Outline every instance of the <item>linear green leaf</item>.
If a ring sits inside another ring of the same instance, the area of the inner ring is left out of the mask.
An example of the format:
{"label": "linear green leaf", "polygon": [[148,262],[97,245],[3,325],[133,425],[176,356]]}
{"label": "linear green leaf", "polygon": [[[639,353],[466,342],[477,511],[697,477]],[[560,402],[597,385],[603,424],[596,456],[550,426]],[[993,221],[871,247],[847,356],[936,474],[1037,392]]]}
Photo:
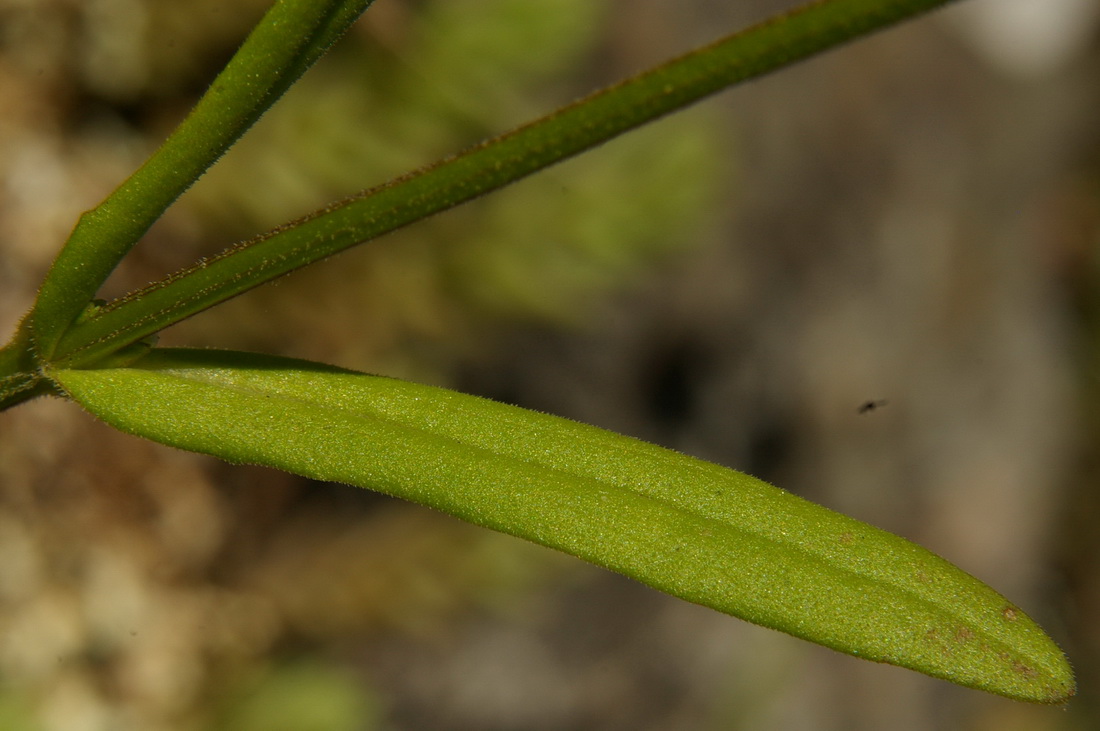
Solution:
{"label": "linear green leaf", "polygon": [[734,84],[768,73],[860,36],[946,4],[950,0],[827,0],[812,3],[696,50],[449,159],[333,205],[306,218],[247,241],[156,284],[114,302],[67,331],[51,358],[61,367],[91,365],[104,354],[295,269],[490,192]]}
{"label": "linear green leaf", "polygon": [[65,246],[58,255],[40,289],[34,312],[34,333],[41,355],[49,358],[59,337],[78,317],[117,264],[163,212],[219,158],[345,31],[374,0],[277,0],[189,115],[149,160],[94,209],[82,215]]}
{"label": "linear green leaf", "polygon": [[119,429],[166,444],[239,462],[269,465],[313,478],[357,485],[424,504],[472,522],[564,551],[685,599],[867,659],[903,666],[963,685],[1027,701],[1059,704],[1074,693],[1073,675],[1063,654],[1031,619],[995,591],[939,557],[906,540],[804,500],[752,477],[604,430],[446,390],[306,362],[259,355],[201,350],[158,349],[129,368],[53,371],[55,382],[89,411]]}

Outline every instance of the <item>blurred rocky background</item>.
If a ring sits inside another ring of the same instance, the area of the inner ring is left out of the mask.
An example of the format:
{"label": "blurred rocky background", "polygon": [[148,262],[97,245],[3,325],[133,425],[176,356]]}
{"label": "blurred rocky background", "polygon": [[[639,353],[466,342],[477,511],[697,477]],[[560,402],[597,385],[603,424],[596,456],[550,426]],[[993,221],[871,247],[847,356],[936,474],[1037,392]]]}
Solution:
{"label": "blurred rocky background", "polygon": [[[166,332],[163,343],[264,350],[445,385],[591,422],[738,468],[926,545],[1012,597],[1060,640],[1079,671],[1080,696],[1064,710],[1021,705],[886,666],[872,665],[671,598],[561,555],[367,492],[182,453],[113,432],[67,403],[41,400],[0,415],[0,727],[14,731],[233,731],[808,729],[1088,729],[1100,726],[1100,494],[1100,259],[1100,46],[1093,0],[974,0],[730,92],[502,192],[281,280]],[[480,140],[662,59],[794,4],[788,0],[379,0],[352,33],[161,221],[110,281],[105,296],[122,294],[241,239]],[[77,215],[99,201],[165,137],[269,3],[264,0],[0,0],[0,327],[13,328]]]}

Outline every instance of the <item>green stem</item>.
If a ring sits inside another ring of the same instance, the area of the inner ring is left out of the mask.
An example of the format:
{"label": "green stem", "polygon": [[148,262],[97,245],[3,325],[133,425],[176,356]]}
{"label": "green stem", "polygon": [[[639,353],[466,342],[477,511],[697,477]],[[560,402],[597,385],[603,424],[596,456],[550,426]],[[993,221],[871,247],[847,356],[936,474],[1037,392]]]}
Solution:
{"label": "green stem", "polygon": [[367,191],[235,247],[110,304],[64,333],[52,361],[63,368],[91,364],[106,354],[281,275],[501,187],[734,84],[779,69],[860,36],[947,4],[950,0],[821,0],[794,10],[699,49],[572,104],[548,116],[431,166]]}
{"label": "green stem", "polygon": [[63,332],[78,318],[112,270],[162,213],[191,185],[299,78],[374,0],[279,0],[269,11],[190,114],[150,159],[98,206],[82,215],[40,288],[33,316],[33,332],[41,357],[49,358]]}
{"label": "green stem", "polygon": [[29,314],[23,319],[11,341],[0,350],[0,411],[36,397],[54,391],[49,381],[39,372],[28,325]]}

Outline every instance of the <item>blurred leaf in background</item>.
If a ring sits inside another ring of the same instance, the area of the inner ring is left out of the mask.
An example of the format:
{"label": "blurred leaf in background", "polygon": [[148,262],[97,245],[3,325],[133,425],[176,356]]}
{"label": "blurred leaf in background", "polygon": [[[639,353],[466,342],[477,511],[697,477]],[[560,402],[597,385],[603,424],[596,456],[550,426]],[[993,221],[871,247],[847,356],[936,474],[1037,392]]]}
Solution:
{"label": "blurred leaf in background", "polygon": [[[217,342],[240,346],[238,332],[255,339],[249,347],[285,351],[287,327],[326,351],[329,360],[379,366],[404,342],[430,339],[437,354],[458,343],[484,343],[494,321],[581,322],[598,297],[621,289],[666,255],[695,246],[728,167],[715,114],[704,109],[677,116],[487,198],[371,244],[317,273],[305,272],[200,322],[217,330]],[[204,228],[240,238],[458,150],[538,114],[593,85],[587,80],[608,4],[589,0],[550,0],[535,3],[512,0],[429,1],[333,52],[183,200]]]}
{"label": "blurred leaf in background", "polygon": [[369,695],[362,680],[332,667],[310,662],[275,664],[240,686],[227,702],[222,720],[214,727],[221,731],[369,731],[382,728],[379,702]]}

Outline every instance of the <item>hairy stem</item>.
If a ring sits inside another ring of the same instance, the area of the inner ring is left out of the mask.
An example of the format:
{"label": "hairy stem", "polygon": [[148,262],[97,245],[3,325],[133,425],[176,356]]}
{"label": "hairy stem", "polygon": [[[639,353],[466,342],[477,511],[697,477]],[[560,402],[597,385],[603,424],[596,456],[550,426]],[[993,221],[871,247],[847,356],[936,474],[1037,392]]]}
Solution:
{"label": "hairy stem", "polygon": [[60,365],[77,366],[93,363],[103,355],[281,275],[504,186],[734,84],[771,72],[863,35],[947,4],[951,0],[819,0],[717,41],[618,84],[595,93],[545,117],[422,170],[405,175],[246,242],[110,304],[65,334],[52,360]]}
{"label": "hairy stem", "polygon": [[40,288],[31,323],[38,350],[42,358],[49,358],[63,332],[75,322],[114,268],[155,221],[191,185],[333,44],[374,0],[279,0],[261,21],[189,115],[149,160],[98,206],[82,215]]}

